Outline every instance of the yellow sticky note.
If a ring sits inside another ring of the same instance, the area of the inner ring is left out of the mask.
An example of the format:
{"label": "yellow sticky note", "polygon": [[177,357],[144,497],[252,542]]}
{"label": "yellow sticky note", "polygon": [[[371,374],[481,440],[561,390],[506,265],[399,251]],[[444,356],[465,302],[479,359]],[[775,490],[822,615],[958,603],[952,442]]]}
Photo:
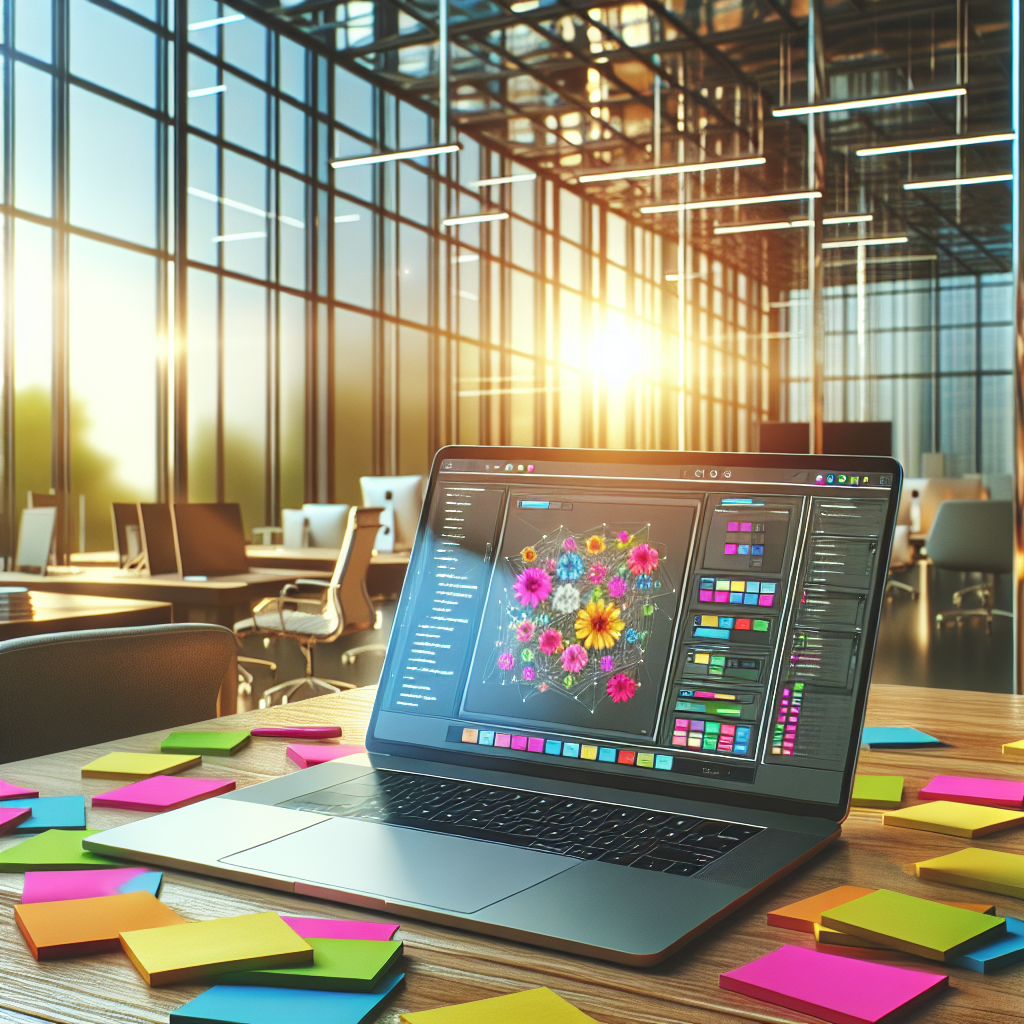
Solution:
{"label": "yellow sticky note", "polygon": [[869,939],[854,935],[844,933],[816,922],[814,926],[815,941],[822,944],[847,946],[870,949],[885,949],[886,947]]}
{"label": "yellow sticky note", "polygon": [[101,778],[138,780],[151,778],[160,775],[173,775],[202,764],[202,756],[192,755],[159,754],[112,752],[97,759],[82,767],[81,774],[83,778]]}
{"label": "yellow sticky note", "polygon": [[959,851],[917,863],[915,867],[919,878],[941,881],[1024,899],[1024,856],[984,848],[966,848]]}
{"label": "yellow sticky note", "polygon": [[1009,742],[1002,745],[1002,753],[1004,757],[1014,760],[1024,761],[1024,738],[1020,740]]}
{"label": "yellow sticky note", "polygon": [[152,986],[191,980],[201,980],[232,971],[264,969],[311,964],[314,956],[312,947],[285,923],[277,913],[268,912],[220,919],[123,932],[120,937],[122,947],[146,982]]}
{"label": "yellow sticky note", "polygon": [[985,806],[959,803],[951,801],[931,801],[924,804],[888,812],[883,815],[883,824],[940,833],[966,838],[974,838],[1024,824],[1024,813]]}
{"label": "yellow sticky note", "polygon": [[401,1014],[399,1019],[405,1024],[524,1024],[598,1024],[595,1020],[547,988],[538,988],[492,998],[428,1010]]}

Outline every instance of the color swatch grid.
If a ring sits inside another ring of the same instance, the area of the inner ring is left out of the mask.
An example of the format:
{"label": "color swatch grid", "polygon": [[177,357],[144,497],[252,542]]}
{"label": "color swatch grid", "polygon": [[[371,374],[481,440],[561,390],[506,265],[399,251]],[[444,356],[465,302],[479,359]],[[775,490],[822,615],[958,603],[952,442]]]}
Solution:
{"label": "color swatch grid", "polygon": [[694,628],[693,637],[711,639],[721,639],[726,640],[733,639],[732,631],[763,633],[765,637],[757,638],[757,642],[766,642],[770,627],[770,620],[745,618],[730,616],[708,615],[696,615],[693,620]]}
{"label": "color swatch grid", "polygon": [[672,771],[674,760],[672,756],[619,748],[607,747],[578,742],[570,742],[539,736],[533,736],[471,728],[450,727],[448,735],[449,741],[555,756],[626,765],[642,768]]}
{"label": "color swatch grid", "polygon": [[783,688],[776,721],[773,732],[771,752],[776,755],[793,756],[794,747],[801,707],[804,683],[797,683]]}
{"label": "color swatch grid", "polygon": [[675,704],[675,712],[693,712],[724,717],[753,719],[755,698],[753,694],[729,694],[683,688],[678,691],[678,698]]}
{"label": "color swatch grid", "polygon": [[723,723],[685,719],[675,719],[672,744],[676,746],[706,751],[744,755],[748,753],[751,728],[747,726],[738,726],[731,723]]}
{"label": "color swatch grid", "polygon": [[737,580],[701,577],[699,589],[699,600],[703,602],[716,603],[739,604],[751,606],[772,607],[774,603],[777,585],[773,582],[764,582],[753,580]]}
{"label": "color swatch grid", "polygon": [[728,521],[726,528],[728,537],[724,545],[724,555],[740,555],[763,556],[764,552],[764,524],[738,521]]}
{"label": "color swatch grid", "polygon": [[761,659],[730,656],[709,651],[691,650],[687,655],[685,674],[741,679],[755,681],[759,678],[762,665]]}

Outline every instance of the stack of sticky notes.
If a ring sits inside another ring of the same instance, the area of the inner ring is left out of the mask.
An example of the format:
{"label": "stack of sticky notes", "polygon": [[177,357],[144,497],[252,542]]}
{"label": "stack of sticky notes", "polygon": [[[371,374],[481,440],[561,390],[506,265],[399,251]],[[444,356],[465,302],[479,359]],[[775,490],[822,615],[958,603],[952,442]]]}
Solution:
{"label": "stack of sticky notes", "polygon": [[32,815],[31,807],[7,806],[9,807],[0,806],[0,836],[6,835],[13,832]]}
{"label": "stack of sticky notes", "polygon": [[164,754],[112,752],[97,759],[82,767],[81,774],[83,778],[143,779],[161,775],[170,775],[185,771],[201,764],[201,757]]}
{"label": "stack of sticky notes", "polygon": [[595,1020],[548,988],[537,988],[491,998],[427,1010],[400,1014],[402,1024],[513,1024],[596,1024]]}
{"label": "stack of sticky notes", "polygon": [[19,798],[15,801],[6,801],[0,806],[10,809],[16,806],[30,811],[28,817],[24,818],[10,830],[15,834],[32,834],[39,833],[52,829],[85,829],[85,804],[83,796],[63,796],[65,797]]}
{"label": "stack of sticky notes", "polygon": [[862,732],[861,747],[873,750],[886,749],[900,749],[943,746],[940,740],[917,729],[905,727],[865,727]]}
{"label": "stack of sticky notes", "polygon": [[995,850],[979,848],[967,848],[953,853],[916,863],[915,867],[918,878],[941,881],[976,889],[1024,898],[1024,856]]}
{"label": "stack of sticky notes", "polygon": [[286,756],[301,768],[307,768],[356,753],[363,753],[367,750],[364,746],[355,744],[292,744],[287,747]]}
{"label": "stack of sticky notes", "polygon": [[937,775],[919,791],[918,796],[924,800],[944,800],[1017,810],[1024,809],[1024,781],[1013,781],[955,776]]}
{"label": "stack of sticky notes", "polygon": [[0,852],[0,871],[15,872],[62,869],[69,870],[121,866],[118,861],[83,850],[82,840],[96,834],[96,830],[83,829],[72,831],[52,829]]}
{"label": "stack of sticky notes", "polygon": [[1006,918],[1007,933],[1005,937],[997,939],[985,945],[949,958],[948,963],[982,973],[988,973],[1009,965],[1024,962],[1024,921],[1012,918]]}
{"label": "stack of sticky notes", "polygon": [[20,798],[33,798],[39,796],[39,790],[19,786],[6,782],[0,778],[0,801],[7,801]]}
{"label": "stack of sticky notes", "polygon": [[161,744],[161,752],[165,754],[194,754],[216,756],[231,756],[250,742],[251,734],[249,730],[228,730],[226,731],[186,731],[172,732]]}
{"label": "stack of sticky notes", "polygon": [[235,781],[222,779],[202,779],[177,776],[157,775],[92,798],[92,806],[97,807],[111,807],[142,811],[161,812],[179,808],[235,789]]}
{"label": "stack of sticky notes", "polygon": [[993,807],[941,800],[937,800],[916,806],[888,812],[883,815],[883,824],[934,832],[966,838],[976,838],[1024,824],[1024,811],[1011,811]]}
{"label": "stack of sticky notes", "polygon": [[879,1024],[913,1008],[947,988],[948,976],[835,956],[787,945],[739,968],[719,975],[722,988],[838,1024]]}
{"label": "stack of sticky notes", "polygon": [[399,928],[398,922],[370,922],[351,920],[311,918],[282,916],[283,920],[300,936],[306,939],[318,938],[390,941]]}
{"label": "stack of sticky notes", "polygon": [[904,778],[900,776],[874,776],[857,774],[855,778],[850,802],[852,807],[860,807],[889,809],[899,807],[903,797]]}
{"label": "stack of sticky notes", "polygon": [[141,891],[146,891],[158,897],[164,873],[138,867],[83,870],[26,871],[21,902],[25,904],[83,899]]}
{"label": "stack of sticky notes", "polygon": [[1001,748],[1003,757],[1013,760],[1024,761],[1024,739],[1004,743]]}
{"label": "stack of sticky notes", "polygon": [[185,924],[183,919],[149,892],[137,891],[121,894],[66,901],[19,904],[14,907],[15,920],[36,960],[56,959],[119,949],[121,933],[138,929],[158,929]]}

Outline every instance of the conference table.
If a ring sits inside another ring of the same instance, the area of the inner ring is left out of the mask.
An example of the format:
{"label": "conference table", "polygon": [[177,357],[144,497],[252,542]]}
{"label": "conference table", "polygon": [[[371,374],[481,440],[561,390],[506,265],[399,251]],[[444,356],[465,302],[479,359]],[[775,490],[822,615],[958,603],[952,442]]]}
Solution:
{"label": "conference table", "polygon": [[[269,545],[247,545],[246,552],[250,568],[269,568],[284,569],[299,568],[332,573],[340,552],[336,549],[319,547],[297,548]],[[398,598],[411,556],[409,552],[374,552],[367,573],[367,588],[371,598]]]}
{"label": "conference table", "polygon": [[30,616],[0,620],[0,641],[40,634],[77,630],[149,625],[172,622],[172,604],[165,602],[116,598],[79,594],[69,594],[29,590],[33,608]]}
{"label": "conference table", "polygon": [[[1024,901],[915,878],[912,863],[971,845],[967,839],[882,825],[879,810],[853,809],[837,841],[658,966],[640,970],[403,918],[397,937],[405,942],[405,981],[370,1022],[397,1024],[398,1014],[547,985],[603,1024],[721,1024],[727,1021],[756,1021],[768,1024],[811,1024],[817,1019],[719,988],[719,975],[788,943],[813,949],[813,935],[767,926],[765,912],[841,884],[888,888],[932,899],[994,902],[999,913],[1024,918]],[[22,875],[0,873],[0,1021],[33,1024],[41,1019],[79,1024],[165,1023],[169,1012],[197,995],[205,986],[185,985],[148,989],[124,955],[117,953],[35,963],[15,925],[11,907],[20,900]],[[1020,778],[1021,764],[1001,759],[1000,744],[1024,736],[1024,696],[879,685],[871,690],[866,724],[916,726],[942,739],[948,747],[929,750],[864,751],[861,756],[862,773],[905,775],[905,802],[913,802],[918,789],[935,773]],[[161,899],[190,921],[271,910],[294,915],[383,920],[396,918],[334,903],[166,869]],[[950,989],[903,1019],[931,1024],[1009,1024],[1021,1021],[1024,964],[983,975],[895,953],[886,963],[950,974]],[[42,795],[99,794],[122,783],[80,778],[79,767],[109,750],[155,751],[164,733],[156,733],[3,765],[0,774],[7,782],[38,787]],[[206,722],[200,728],[227,729],[274,724],[341,724],[348,743],[362,740],[376,689],[369,687]],[[233,758],[208,758],[190,775],[235,779],[239,788],[296,770],[285,754],[287,741],[256,738]],[[89,828],[105,829],[143,816],[136,812],[96,808],[87,810]],[[989,835],[979,845],[1010,852],[1021,851],[1020,831]],[[6,836],[0,848],[19,840]]]}

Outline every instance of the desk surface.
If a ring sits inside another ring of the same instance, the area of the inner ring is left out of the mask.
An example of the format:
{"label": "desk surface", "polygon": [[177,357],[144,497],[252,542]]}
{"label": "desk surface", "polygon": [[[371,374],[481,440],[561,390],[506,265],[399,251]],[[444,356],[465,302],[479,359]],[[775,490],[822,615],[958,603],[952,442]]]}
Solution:
{"label": "desk surface", "polygon": [[[717,975],[787,943],[813,948],[813,936],[767,926],[765,912],[839,884],[890,888],[935,899],[970,901],[987,898],[975,890],[921,881],[912,875],[912,862],[962,848],[969,840],[880,825],[881,811],[857,809],[845,823],[842,837],[818,856],[655,969],[633,969],[407,920],[397,935],[407,944],[406,980],[377,1021],[396,1024],[398,1011],[418,1010],[547,984],[604,1024],[722,1024],[726,1021],[814,1024],[813,1018],[719,989]],[[168,1013],[201,991],[198,985],[148,989],[123,955],[111,954],[38,964],[32,959],[14,923],[11,905],[19,901],[23,876],[0,873],[0,1020],[27,1023],[37,1019],[102,1024],[143,1021],[165,1024]],[[867,724],[918,726],[953,745],[945,750],[863,752],[860,767],[865,773],[905,775],[908,799],[935,773],[1020,777],[1020,765],[1000,759],[1000,744],[1024,735],[1024,696],[880,686],[871,690]],[[167,870],[161,899],[189,920],[269,910],[301,915],[382,920],[385,916],[326,902]],[[1024,964],[988,976],[950,967],[950,991],[904,1020],[932,1024],[1009,1024],[1019,1022]],[[119,783],[79,778],[80,765],[111,749],[152,751],[162,734],[149,735],[0,766],[5,781],[38,786],[44,795],[105,792]],[[208,727],[228,729],[259,724],[342,724],[347,742],[362,739],[374,695],[373,687],[217,720]],[[234,778],[240,787],[295,770],[285,756],[286,741],[256,739],[234,758],[208,758],[194,776]],[[133,812],[90,808],[89,827],[104,829],[142,816]],[[1001,833],[981,841],[987,847],[1019,853],[1021,832]],[[1024,900],[993,896],[999,912],[1024,918]],[[939,966],[909,957],[897,962],[927,970]],[[5,848],[16,840],[0,839]]]}
{"label": "desk surface", "polygon": [[62,631],[159,624],[172,622],[172,604],[163,602],[111,598],[80,594],[66,594],[32,590],[32,614],[30,618],[0,620],[0,640]]}

